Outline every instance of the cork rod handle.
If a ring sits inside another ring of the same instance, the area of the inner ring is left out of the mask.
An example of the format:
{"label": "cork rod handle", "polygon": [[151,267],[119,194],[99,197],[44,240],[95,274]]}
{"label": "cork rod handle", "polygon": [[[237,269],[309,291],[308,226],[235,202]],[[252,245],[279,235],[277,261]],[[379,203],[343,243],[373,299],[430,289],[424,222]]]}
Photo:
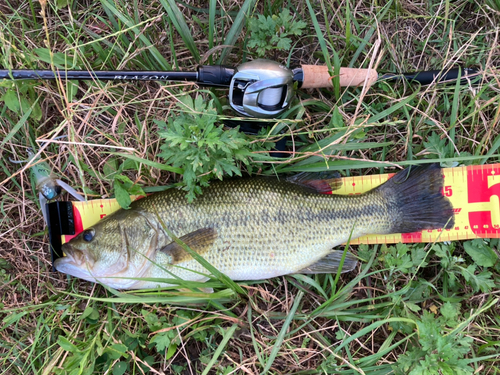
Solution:
{"label": "cork rod handle", "polygon": [[[329,74],[327,66],[307,65],[302,65],[303,75],[303,82],[301,88],[324,88],[333,87],[332,77]],[[365,69],[345,68],[341,67],[339,75],[341,87],[356,86],[363,86],[366,80],[367,87],[370,87],[378,78],[377,70],[371,69]]]}

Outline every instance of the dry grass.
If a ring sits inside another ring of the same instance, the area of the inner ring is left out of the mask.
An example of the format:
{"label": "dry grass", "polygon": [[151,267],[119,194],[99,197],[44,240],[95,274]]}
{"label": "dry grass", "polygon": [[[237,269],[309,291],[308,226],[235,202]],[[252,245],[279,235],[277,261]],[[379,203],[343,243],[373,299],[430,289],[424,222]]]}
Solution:
{"label": "dry grass", "polygon": [[[349,337],[384,319],[411,316],[396,312],[408,275],[389,275],[382,260],[372,270],[373,276],[356,277],[364,266],[335,285],[333,276],[312,278],[314,285],[290,276],[248,286],[249,299],[232,297],[231,303],[176,307],[152,302],[132,304],[93,300],[113,296],[102,287],[51,272],[47,233],[26,167],[7,160],[26,158],[26,148],[37,146],[55,174],[90,197],[111,197],[114,182],[104,174],[106,165],[124,161],[109,152],[127,152],[163,164],[158,156],[162,142],[153,119],[166,119],[178,113],[175,105],[180,94],[201,95],[195,85],[172,83],[81,82],[73,98],[64,82],[34,82],[26,94],[18,87],[15,91],[32,103],[39,97],[41,119],[30,118],[13,133],[21,115],[0,106],[0,140],[10,137],[0,151],[0,291],[4,322],[0,329],[0,367],[3,373],[72,373],[71,355],[57,338],[62,335],[84,352],[88,350],[87,364],[96,363],[96,373],[106,372],[97,359],[105,348],[124,343],[126,357],[106,357],[112,367],[120,361],[129,363],[129,373],[202,373],[234,323],[238,327],[209,373],[261,374],[280,335],[282,342],[269,373],[332,373],[341,364],[343,373],[389,373],[400,355],[414,347],[415,333],[396,332],[388,323],[373,326],[340,351],[335,350]],[[483,69],[486,80],[477,86],[465,86],[455,93],[455,85],[419,87],[405,83],[394,85],[380,83],[368,91],[347,89],[337,98],[327,90],[312,90],[298,94],[302,106],[285,125],[285,132],[293,137],[290,160],[257,164],[263,173],[274,173],[305,158],[312,163],[327,157],[339,168],[347,167],[349,173],[378,173],[380,167],[352,171],[345,161],[358,160],[395,162],[433,156],[441,159],[498,152],[499,118],[499,11],[468,1],[394,1],[384,14],[384,2],[350,1],[351,35],[346,34],[346,4],[329,1],[314,7],[321,31],[344,65],[376,67],[379,71],[400,72],[464,65]],[[80,69],[161,69],[160,55],[173,69],[194,70],[198,64],[177,30],[172,27],[160,2],[134,1],[74,1],[58,10],[51,1],[41,17],[41,2],[6,0],[0,3],[0,66],[14,68],[49,67],[35,56],[34,49],[49,46],[52,51],[70,54]],[[476,292],[462,279],[463,290],[448,294],[448,299],[463,304],[459,319],[468,323],[462,332],[475,341],[467,358],[480,358],[498,351],[500,317],[497,305],[468,322],[468,312],[485,307],[498,294],[497,269],[491,269],[497,287],[489,294]],[[306,2],[258,2],[251,12],[255,14],[273,14],[288,5],[309,27],[291,52],[277,51],[268,57],[284,63],[289,57],[293,64],[322,64],[323,58]],[[209,13],[195,10],[209,7],[204,1],[179,5],[202,61],[216,60],[222,50],[211,50],[208,38]],[[123,172],[142,186],[164,186],[180,180],[180,176],[143,165]],[[243,2],[217,2],[215,46],[222,45]],[[436,290],[430,290],[416,303],[427,312],[443,305],[443,279],[437,279]],[[233,66],[252,56],[245,43],[249,36],[244,28],[225,63]],[[153,333],[168,328],[173,334],[169,342],[177,347],[170,358],[152,342]],[[390,142],[388,146],[351,149],[304,150],[305,146],[326,139],[324,146]],[[433,132],[452,144],[447,154],[435,155],[423,144]],[[498,357],[471,362],[478,373],[498,374]],[[417,276],[428,281],[439,273],[439,259],[433,258],[434,265]],[[214,91],[225,109],[220,115],[232,116],[223,89]],[[142,309],[165,321],[151,325]],[[341,295],[328,301],[319,290]],[[105,4],[113,4],[124,19],[119,19]],[[98,312],[97,318],[83,315],[88,307]],[[38,144],[39,139],[52,140],[63,134],[68,138]],[[10,87],[6,80],[0,88],[0,96]],[[294,308],[296,317],[287,324],[286,319]],[[461,245],[456,243],[456,254],[464,255]],[[384,351],[401,339],[401,345]],[[336,111],[342,122],[335,125]],[[397,106],[412,95],[405,106]],[[373,362],[359,361],[372,356]],[[421,312],[411,312],[417,320]]]}

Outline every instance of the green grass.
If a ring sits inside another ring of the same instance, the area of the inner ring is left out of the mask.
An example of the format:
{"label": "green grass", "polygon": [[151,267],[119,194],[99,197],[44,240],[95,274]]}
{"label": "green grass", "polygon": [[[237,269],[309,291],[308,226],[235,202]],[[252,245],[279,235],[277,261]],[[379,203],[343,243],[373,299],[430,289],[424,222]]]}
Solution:
{"label": "green grass", "polygon": [[[293,275],[264,281],[233,284],[220,275],[203,284],[178,281],[181,288],[119,292],[51,272],[47,236],[33,184],[23,166],[10,163],[8,159],[25,159],[27,147],[39,148],[55,174],[90,198],[113,197],[117,184],[130,193],[139,185],[149,192],[182,183],[186,165],[168,163],[160,156],[175,134],[163,137],[159,126],[174,118],[185,124],[198,121],[220,127],[222,118],[233,118],[224,89],[199,90],[191,84],[131,82],[0,82],[0,307],[0,374],[143,374],[320,373],[357,374],[499,374],[500,333],[498,239],[454,243],[349,247],[363,261],[356,271],[342,275]],[[232,173],[278,174],[302,171],[340,170],[345,175],[373,174],[394,171],[393,166],[434,160],[446,165],[495,163],[500,152],[497,24],[500,20],[498,2],[443,1],[411,2],[311,2],[254,1],[190,3],[110,0],[92,1],[59,0],[48,2],[42,17],[41,2],[6,0],[0,3],[0,64],[1,68],[164,69],[194,70],[198,63],[222,62],[232,66],[257,56],[257,50],[250,47],[249,17],[273,17],[288,8],[294,20],[307,24],[302,34],[293,36],[289,51],[269,45],[267,57],[285,64],[323,64],[332,66],[368,67],[371,63],[381,72],[403,72],[461,65],[481,68],[487,80],[476,86],[454,84],[423,87],[409,84],[378,82],[367,92],[339,87],[336,79],[333,89],[301,91],[282,119],[265,121],[262,134],[245,137],[233,151],[220,153],[191,177],[194,184],[219,176],[210,163],[223,162]],[[266,151],[284,134],[289,135],[287,159],[270,158]],[[179,104],[186,94],[210,106],[214,119]],[[68,135],[57,142],[41,143],[35,140],[52,138]],[[205,149],[196,152],[203,159]]]}

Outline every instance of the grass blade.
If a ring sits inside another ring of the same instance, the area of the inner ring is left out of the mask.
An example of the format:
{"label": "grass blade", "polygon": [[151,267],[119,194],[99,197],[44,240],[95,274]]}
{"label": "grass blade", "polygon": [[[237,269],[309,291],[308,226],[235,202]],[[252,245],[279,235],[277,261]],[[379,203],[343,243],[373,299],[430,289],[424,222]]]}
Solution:
{"label": "grass blade", "polygon": [[193,37],[187,24],[183,14],[179,9],[175,1],[171,0],[160,0],[161,5],[162,4],[174,26],[181,36],[186,46],[190,50],[197,64],[200,60],[200,55],[195,43]]}
{"label": "grass blade", "polygon": [[414,99],[418,95],[418,91],[415,91],[413,94],[393,105],[387,109],[371,117],[370,118],[370,123],[374,123],[386,118],[393,113],[404,106],[405,106]]}
{"label": "grass blade", "polygon": [[131,29],[135,34],[145,45],[154,57],[159,64],[162,69],[167,70],[171,69],[169,65],[165,59],[160,53],[156,47],[151,43],[140,29],[139,27],[134,27],[136,26],[131,19],[128,18],[121,13],[107,0],[101,0],[101,3],[113,13],[117,17]]}
{"label": "grass blade", "polygon": [[[238,38],[242,30],[246,20],[247,15],[248,15],[255,4],[256,0],[245,0],[238,13],[225,39],[223,44],[233,46]],[[225,48],[222,52],[217,63],[222,65],[227,55],[231,50],[230,48]]]}
{"label": "grass blade", "polygon": [[12,129],[4,138],[0,144],[0,149],[15,135],[26,122],[29,117],[30,116],[33,109],[37,103],[39,99],[38,97],[36,100],[21,118]]}
{"label": "grass blade", "polygon": [[295,298],[295,300],[291,309],[272,348],[270,355],[267,361],[266,366],[261,374],[262,375],[266,374],[268,372],[277,356],[284,339],[287,333],[288,328],[299,306],[304,293],[303,291],[299,290]]}
{"label": "grass blade", "polygon": [[454,90],[452,106],[452,108],[450,116],[450,136],[453,141],[455,141],[455,130],[454,128],[456,124],[458,118],[459,100],[460,96],[461,80],[461,70],[458,75]]}
{"label": "grass blade", "polygon": [[449,335],[453,335],[463,330],[475,319],[480,315],[491,308],[492,307],[497,305],[500,300],[500,298],[496,298],[491,300],[486,304],[473,313],[466,319],[456,326],[453,330],[446,334]]}
{"label": "grass blade", "polygon": [[361,337],[383,325],[388,323],[395,322],[401,322],[408,323],[412,324],[416,326],[416,322],[412,319],[396,317],[397,318],[390,318],[377,321],[358,331],[353,335],[344,340],[338,347],[336,347],[334,351],[337,353],[341,351],[344,347],[348,346],[351,342]]}
{"label": "grass blade", "polygon": [[233,337],[234,333],[238,327],[238,325],[237,324],[233,324],[228,330],[224,332],[223,338],[219,345],[218,346],[211,359],[202,373],[202,375],[207,375],[226,346],[229,340]]}
{"label": "grass blade", "polygon": [[492,145],[492,146],[488,152],[486,153],[485,158],[482,159],[480,163],[481,164],[485,164],[488,159],[489,158],[493,156],[496,151],[500,148],[500,135],[498,136],[497,136]]}
{"label": "grass blade", "polygon": [[120,156],[149,166],[153,168],[154,168],[180,174],[183,174],[184,171],[180,168],[178,168],[163,164],[145,159],[134,155],[122,153],[117,153],[109,152],[109,154]]}
{"label": "grass blade", "polygon": [[[355,64],[361,54],[377,29],[378,25],[376,24],[375,26],[371,26],[370,29],[365,32],[365,35],[355,52],[348,66],[349,67],[355,67]],[[383,19],[387,13],[391,8],[393,1],[394,0],[390,0],[384,4],[384,6],[374,18],[373,16],[373,20]]]}
{"label": "grass blade", "polygon": [[340,79],[339,75],[340,69],[340,61],[337,53],[335,52],[333,53],[334,57],[334,65],[332,69],[332,67],[330,54],[329,54],[324,36],[313,9],[309,0],[306,0],[307,5],[312,22],[324,57],[325,62],[328,67],[328,71],[333,72],[333,85],[335,96],[337,100],[340,98]]}
{"label": "grass blade", "polygon": [[149,304],[154,303],[182,305],[197,304],[205,304],[213,300],[223,303],[234,302],[234,292],[228,288],[220,291],[212,293],[165,292],[159,293],[158,291],[157,295],[152,295],[130,294],[120,293],[119,296],[113,297],[96,297],[88,296],[72,293],[64,293],[70,296],[76,297],[80,299],[85,299],[94,301],[131,304]]}
{"label": "grass blade", "polygon": [[[208,42],[209,40],[209,49],[211,50],[214,46],[214,41],[215,21],[215,17],[217,10],[217,0],[210,0],[209,7],[209,37]],[[210,65],[213,64],[213,58],[211,54],[208,61]]]}
{"label": "grass blade", "polygon": [[[369,168],[389,167],[397,165],[402,166],[417,165],[431,163],[445,163],[457,161],[466,161],[483,159],[485,156],[465,156],[463,157],[441,158],[409,161],[391,162],[379,162],[364,160],[336,160],[317,163],[312,163],[308,165],[291,166],[280,169],[280,172],[319,172],[324,171],[347,170]],[[500,154],[495,154],[487,156],[487,158],[500,157]]]}

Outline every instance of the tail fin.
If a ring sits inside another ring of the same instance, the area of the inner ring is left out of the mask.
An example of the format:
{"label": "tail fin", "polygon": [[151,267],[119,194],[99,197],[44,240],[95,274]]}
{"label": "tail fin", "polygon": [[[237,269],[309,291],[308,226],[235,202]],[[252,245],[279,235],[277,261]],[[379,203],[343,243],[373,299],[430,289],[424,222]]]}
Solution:
{"label": "tail fin", "polygon": [[454,213],[453,208],[450,202],[443,194],[443,178],[441,170],[438,164],[428,164],[421,166],[412,166],[404,170],[399,172],[384,184],[375,189],[388,201],[390,215],[394,218],[393,226],[390,233],[405,233],[421,231],[427,229],[453,228],[454,222]]}

